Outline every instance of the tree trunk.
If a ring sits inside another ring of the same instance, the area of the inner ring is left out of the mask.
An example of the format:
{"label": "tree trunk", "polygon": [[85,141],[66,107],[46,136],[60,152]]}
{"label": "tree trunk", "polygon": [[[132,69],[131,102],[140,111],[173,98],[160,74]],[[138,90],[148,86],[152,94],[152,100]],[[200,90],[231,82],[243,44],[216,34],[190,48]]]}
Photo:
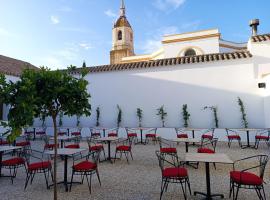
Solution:
{"label": "tree trunk", "polygon": [[58,145],[57,136],[57,127],[56,116],[52,116],[54,129],[54,146],[55,144],[54,153],[54,182],[53,180],[54,184],[54,200],[57,200],[57,143]]}

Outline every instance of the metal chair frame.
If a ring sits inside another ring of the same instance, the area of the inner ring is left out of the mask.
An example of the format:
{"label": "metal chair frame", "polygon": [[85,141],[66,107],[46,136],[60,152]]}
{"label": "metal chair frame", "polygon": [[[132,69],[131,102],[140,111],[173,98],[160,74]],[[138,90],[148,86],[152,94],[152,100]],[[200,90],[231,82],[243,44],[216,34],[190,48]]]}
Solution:
{"label": "metal chair frame", "polygon": [[[266,142],[264,143],[266,143],[269,148],[270,146],[270,142],[269,144],[270,136],[270,130],[258,130],[256,134],[255,139],[255,149],[258,149],[259,145],[259,143],[261,140]],[[267,138],[257,138],[256,136],[264,136],[262,135],[266,136],[267,133]]]}
{"label": "metal chair frame", "polygon": [[[237,131],[230,129],[226,128],[225,130],[226,130],[228,141],[228,145],[230,149],[231,145],[231,144],[233,140],[237,140],[240,147],[242,147],[241,138],[240,136],[238,132],[237,134]],[[228,136],[238,136],[240,137],[235,138],[231,138]]]}
{"label": "metal chair frame", "polygon": [[[116,145],[116,147],[114,161],[114,163],[117,158],[116,156],[118,152],[119,154],[120,152],[120,159],[122,158],[122,154],[124,154],[126,158],[128,165],[129,163],[128,155],[129,153],[133,161],[132,148],[132,140],[126,139],[121,139],[123,140],[119,140]],[[126,146],[130,148],[127,150],[116,149],[120,146]]]}

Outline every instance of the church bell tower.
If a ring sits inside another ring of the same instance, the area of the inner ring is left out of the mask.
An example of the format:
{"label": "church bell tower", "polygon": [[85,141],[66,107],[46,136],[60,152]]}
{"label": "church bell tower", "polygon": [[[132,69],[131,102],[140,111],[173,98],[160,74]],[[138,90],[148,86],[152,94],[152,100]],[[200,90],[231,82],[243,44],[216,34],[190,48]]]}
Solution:
{"label": "church bell tower", "polygon": [[120,11],[120,15],[116,22],[115,22],[114,26],[112,30],[112,49],[110,52],[110,64],[114,64],[121,63],[122,58],[124,57],[133,56],[134,54],[133,35],[133,31],[126,17],[125,12],[125,7],[124,0],[121,1]]}

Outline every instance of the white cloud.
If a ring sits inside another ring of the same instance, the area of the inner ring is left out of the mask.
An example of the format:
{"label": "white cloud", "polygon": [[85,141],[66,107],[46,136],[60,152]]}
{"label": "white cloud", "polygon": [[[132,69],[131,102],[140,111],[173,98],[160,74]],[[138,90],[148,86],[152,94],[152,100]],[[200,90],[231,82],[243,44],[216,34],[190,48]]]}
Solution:
{"label": "white cloud", "polygon": [[172,9],[176,9],[178,8],[185,3],[186,0],[155,0],[154,2],[154,6],[159,9],[163,11],[169,10]]}
{"label": "white cloud", "polygon": [[91,44],[87,43],[80,43],[79,46],[85,50],[88,50],[93,48],[93,46]]}
{"label": "white cloud", "polygon": [[57,16],[53,15],[50,16],[50,17],[52,24],[59,24],[60,22],[59,18]]}
{"label": "white cloud", "polygon": [[157,49],[161,48],[162,44],[161,46],[161,41],[158,39],[148,39],[143,45],[142,44],[140,49],[145,53],[148,54],[154,53],[152,52],[159,50]]}
{"label": "white cloud", "polygon": [[110,9],[107,10],[103,13],[109,17],[110,17],[114,18],[118,15]]}

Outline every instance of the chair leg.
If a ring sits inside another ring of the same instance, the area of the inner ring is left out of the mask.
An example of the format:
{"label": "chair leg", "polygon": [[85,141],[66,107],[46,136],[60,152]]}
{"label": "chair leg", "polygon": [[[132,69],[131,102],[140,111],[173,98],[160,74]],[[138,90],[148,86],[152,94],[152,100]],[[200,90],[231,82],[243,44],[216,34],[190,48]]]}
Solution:
{"label": "chair leg", "polygon": [[129,151],[130,153],[130,155],[133,161],[133,156],[131,151]]}
{"label": "chair leg", "polygon": [[181,187],[183,192],[184,198],[186,200],[186,195],[182,182],[181,183]]}
{"label": "chair leg", "polygon": [[228,146],[230,149],[231,145],[231,140],[229,138],[228,142]]}
{"label": "chair leg", "polygon": [[44,169],[43,173],[44,175],[47,188],[48,190],[49,188],[49,186],[47,178],[46,171]]}
{"label": "chair leg", "polygon": [[187,182],[190,195],[193,195],[191,193],[191,189],[189,179],[187,178],[186,182]]}
{"label": "chair leg", "polygon": [[71,189],[73,181],[74,171],[72,171],[72,175],[70,185],[69,191],[71,191]]}
{"label": "chair leg", "polygon": [[162,197],[165,187],[166,183],[167,182],[162,179],[161,186],[160,200],[162,199]]}
{"label": "chair leg", "polygon": [[[91,174],[88,180],[88,176],[86,174],[86,179],[87,181],[90,194],[91,194]],[[90,178],[90,182],[89,180]]]}
{"label": "chair leg", "polygon": [[101,182],[98,169],[96,169],[96,172],[100,186],[101,186]]}
{"label": "chair leg", "polygon": [[264,186],[262,184],[262,188],[264,200],[266,200],[265,189],[264,191]]}
{"label": "chair leg", "polygon": [[240,185],[238,185],[237,188],[235,199],[236,200],[237,200],[239,191]]}
{"label": "chair leg", "polygon": [[25,190],[28,184],[29,180],[31,176],[31,174],[27,172],[26,177],[25,185],[24,190]]}
{"label": "chair leg", "polygon": [[128,165],[129,164],[128,153],[126,152],[124,152]]}

